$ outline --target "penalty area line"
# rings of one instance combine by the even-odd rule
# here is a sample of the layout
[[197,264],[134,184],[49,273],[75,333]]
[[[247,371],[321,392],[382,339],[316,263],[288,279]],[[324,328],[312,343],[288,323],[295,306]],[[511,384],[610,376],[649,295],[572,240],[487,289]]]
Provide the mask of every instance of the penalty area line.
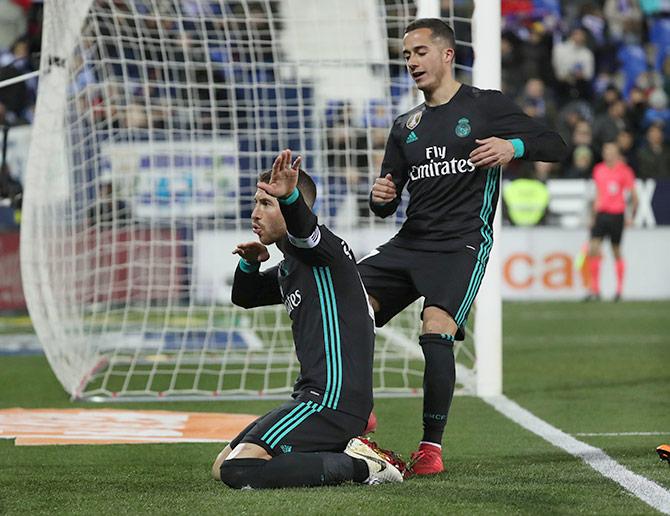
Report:
[[562,449],[573,456],[579,458],[602,475],[614,481],[635,496],[653,508],[665,514],[670,515],[670,492],[656,483],[627,469],[606,454],[603,450],[587,444],[577,439],[544,421],[505,396],[493,396],[481,398],[487,403],[509,419],[555,446]]

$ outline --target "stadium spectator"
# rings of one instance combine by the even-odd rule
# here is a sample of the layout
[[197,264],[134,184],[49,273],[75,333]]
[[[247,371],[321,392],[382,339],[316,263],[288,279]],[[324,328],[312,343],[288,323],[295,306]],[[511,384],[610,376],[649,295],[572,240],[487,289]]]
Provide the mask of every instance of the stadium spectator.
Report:
[[25,10],[15,2],[8,0],[3,0],[0,4],[0,49],[8,49],[13,42],[26,33],[28,26]]
[[668,99],[665,93],[662,89],[658,88],[653,90],[649,96],[648,107],[644,115],[642,122],[642,127],[646,130],[650,125],[659,123],[663,125],[666,137],[670,137],[670,110],[668,107]]
[[94,205],[88,210],[88,222],[89,226],[95,226],[102,229],[125,226],[128,222],[130,218],[130,209],[126,202],[115,195],[114,187],[111,181],[107,180],[100,180],[98,187],[98,193]]
[[562,106],[559,111],[557,119],[557,129],[559,133],[565,141],[569,142],[573,139],[573,134],[578,123],[584,121],[588,123],[590,128],[590,124],[593,119],[593,111],[589,103],[579,100],[574,100]]
[[622,100],[622,94],[616,86],[612,84],[608,84],[605,89],[602,93],[600,97],[594,102],[595,109],[594,110],[596,115],[601,115],[607,112],[607,111],[612,104],[617,101]]
[[645,114],[648,108],[647,95],[640,87],[633,87],[629,93],[628,102],[626,110],[627,124],[632,132],[637,135],[640,135],[643,131],[643,122]]
[[[593,170],[593,178],[596,188],[596,196],[593,203],[593,218],[591,226],[591,236],[589,244],[588,263],[590,280],[589,294],[585,300],[600,300],[600,284],[601,252],[602,242],[605,237],[609,238],[615,259],[616,283],[616,293],[614,299],[618,301],[622,295],[625,270],[625,265],[620,248],[624,226],[630,225],[637,209],[638,201],[637,193],[635,189],[635,176],[633,170],[623,162],[616,143],[607,141],[603,146],[602,152],[604,161],[596,165]],[[631,206],[630,217],[626,216],[627,197],[629,193]]]
[[518,39],[512,32],[507,32],[502,34],[501,43],[501,90],[511,96],[516,96],[523,86],[524,77],[524,73],[522,68],[523,64],[518,48]]
[[619,132],[627,129],[626,118],[626,106],[623,100],[617,100],[608,106],[607,112],[596,117],[593,130],[593,136],[595,144],[599,149],[604,142],[615,141]]
[[592,166],[594,161],[593,156],[593,152],[589,145],[580,145],[575,147],[571,154],[571,162],[561,177],[568,179],[587,179],[590,177]]
[[616,139],[616,143],[625,162],[635,171],[637,171],[637,158],[635,146],[635,138],[633,134],[630,130],[624,130],[619,132]]
[[15,210],[20,211],[22,206],[23,188],[20,182],[12,176],[9,166],[5,162],[0,169],[0,200],[5,199],[9,200],[11,207]]
[[552,62],[557,81],[557,88],[560,98],[564,100],[575,98],[591,99],[591,86],[590,82],[593,78],[595,73],[595,58],[593,52],[587,47],[587,36],[585,30],[580,27],[572,30],[568,38],[564,41],[555,45],[553,51]]
[[544,82],[538,78],[531,78],[526,83],[522,94],[518,100],[518,103],[522,108],[526,114],[546,125],[552,127],[555,125],[556,111],[556,106],[546,89]]
[[[6,106],[8,118],[12,124],[28,123],[32,118],[32,109],[35,99],[35,81],[22,81],[0,89],[0,102]],[[17,77],[32,71],[32,66],[30,61],[29,42],[27,38],[23,37],[16,40],[8,51],[0,56],[0,81]]]
[[638,173],[638,177],[643,178],[670,178],[670,148],[665,140],[662,125],[658,123],[654,123],[647,129],[645,137],[645,143],[637,150]]
[[502,194],[503,202],[503,215],[507,221],[516,226],[533,226],[545,223],[549,204],[549,193],[546,182],[552,168],[552,164],[544,162],[535,162],[531,163],[523,163],[521,170],[521,176],[507,183],[503,188]]
[[642,13],[636,0],[605,0],[603,11],[608,23],[609,34],[613,42],[619,43],[625,40],[630,42],[639,43],[641,38],[642,24]]
[[552,67],[552,59],[553,37],[552,33],[544,23],[537,21],[530,25],[527,41],[524,41],[520,48],[520,52],[522,61],[522,76],[530,78],[539,78],[546,84],[553,84],[555,81],[554,71]]

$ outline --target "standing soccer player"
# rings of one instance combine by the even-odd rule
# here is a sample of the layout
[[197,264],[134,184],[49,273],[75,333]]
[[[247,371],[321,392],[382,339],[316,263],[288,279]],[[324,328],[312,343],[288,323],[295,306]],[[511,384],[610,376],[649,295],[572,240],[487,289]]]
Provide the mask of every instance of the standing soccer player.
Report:
[[[241,432],[218,456],[212,467],[212,475],[231,487],[270,488],[333,485],[348,481],[371,484],[403,481],[400,471],[356,436],[363,432],[373,405],[372,376],[374,329],[372,312],[349,245],[319,224],[310,208],[316,197],[316,188],[310,177],[300,169],[300,157],[291,165],[291,151],[286,149],[276,158],[271,172],[261,175],[252,215],[252,227],[261,242],[240,243],[234,251],[241,259],[235,274],[232,295],[234,304],[247,308],[283,303],[291,319],[296,352],[300,365],[300,375],[294,387],[293,399],[258,419]],[[259,273],[260,263],[270,258],[266,245],[276,243],[285,259],[277,266]]]
[[[593,170],[593,178],[596,188],[596,195],[593,205],[593,220],[589,245],[588,263],[590,282],[590,292],[586,300],[600,300],[600,290],[601,250],[603,238],[609,238],[615,260],[616,282],[616,288],[615,301],[620,300],[622,294],[625,269],[625,263],[621,253],[621,243],[624,226],[632,224],[632,219],[635,215],[638,205],[638,198],[635,186],[635,176],[633,171],[623,160],[616,142],[607,142],[602,146],[603,162],[596,164]],[[625,220],[626,204],[626,197],[630,192],[631,208],[631,219]]]
[[423,420],[423,437],[416,453],[414,471],[418,474],[433,474],[443,471],[441,444],[455,385],[454,340],[463,340],[466,320],[482,280],[493,241],[492,225],[498,197],[501,166],[516,158],[538,161],[561,161],[566,153],[566,146],[558,134],[537,123],[498,91],[480,90],[457,82],[453,75],[455,39],[452,29],[440,19],[420,19],[410,23],[405,32],[403,52],[409,72],[425,98],[425,102],[395,120],[388,139],[380,177],[375,180],[370,197],[371,210],[380,217],[388,217],[397,209],[404,186],[409,192],[407,218],[397,235],[359,263],[359,269],[376,314],[376,325],[381,326],[419,297],[425,297],[422,314],[423,324],[419,341],[425,358]]

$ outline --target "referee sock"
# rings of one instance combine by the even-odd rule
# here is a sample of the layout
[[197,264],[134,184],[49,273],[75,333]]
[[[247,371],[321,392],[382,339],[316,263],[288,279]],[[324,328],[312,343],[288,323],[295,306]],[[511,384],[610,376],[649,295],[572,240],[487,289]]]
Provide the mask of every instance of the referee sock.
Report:
[[363,460],[353,458],[343,453],[320,452],[322,453],[291,453],[278,455],[269,460],[259,459],[235,459],[224,461],[220,469],[222,481],[230,487],[238,489],[246,487],[257,489],[335,485],[348,481],[363,482],[369,475],[367,464]]
[[420,336],[419,340],[425,359],[425,365],[423,387],[424,391],[423,406],[423,436],[422,441],[440,445],[447,420],[449,410],[453,396],[455,383],[455,363],[453,349],[454,340],[453,336],[445,334],[425,334]]
[[617,285],[616,289],[616,293],[620,296],[623,290],[623,284],[625,272],[625,262],[623,258],[618,258],[615,263],[616,275]]

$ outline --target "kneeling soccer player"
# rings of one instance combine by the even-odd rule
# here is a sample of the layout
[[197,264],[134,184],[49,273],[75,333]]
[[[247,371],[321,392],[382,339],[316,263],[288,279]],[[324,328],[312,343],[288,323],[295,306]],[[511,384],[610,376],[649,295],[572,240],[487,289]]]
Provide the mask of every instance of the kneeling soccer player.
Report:
[[[256,420],[240,433],[218,456],[212,467],[212,475],[232,488],[272,488],[333,485],[349,481],[371,484],[403,481],[400,471],[364,441],[355,437],[363,432],[373,405],[372,372],[374,337],[374,321],[353,255],[347,244],[318,223],[310,208],[316,197],[316,188],[310,177],[300,169],[300,156],[291,166],[291,150],[285,150],[277,156],[271,171],[261,175],[252,216],[252,227],[261,242],[240,243],[233,252],[242,257],[235,273],[232,295],[232,303],[247,308],[283,303],[291,319],[296,352],[301,368],[292,400]],[[270,258],[266,246],[275,242],[284,255],[284,259],[278,266],[259,272],[260,263]]]

